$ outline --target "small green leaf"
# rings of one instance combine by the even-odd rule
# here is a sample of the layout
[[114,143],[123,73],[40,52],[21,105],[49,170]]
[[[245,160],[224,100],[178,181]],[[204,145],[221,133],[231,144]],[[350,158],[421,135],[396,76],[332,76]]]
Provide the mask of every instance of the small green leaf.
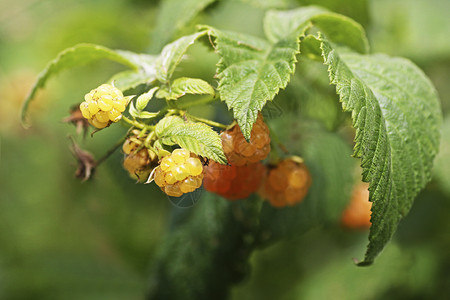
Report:
[[86,64],[99,59],[108,59],[125,65],[137,71],[142,67],[149,70],[151,69],[148,64],[150,63],[152,57],[145,55],[141,55],[126,51],[118,50],[112,50],[108,48],[91,44],[80,44],[70,48],[66,49],[60,53],[55,59],[48,64],[44,70],[40,73],[36,82],[24,102],[21,111],[21,116],[22,124],[26,127],[26,114],[30,103],[33,99],[38,89],[42,88],[50,77],[63,70]]
[[299,36],[303,32],[305,28],[310,26],[311,18],[320,14],[328,12],[324,9],[319,7],[312,6],[308,7],[304,7],[292,10],[288,10],[284,11],[280,10],[269,10],[264,17],[264,31],[266,36],[271,43],[275,43],[279,41],[287,38],[290,36]]
[[342,48],[334,48],[323,36],[319,35],[324,62],[328,66],[330,81],[335,84],[344,110],[352,112],[353,124],[356,130],[354,155],[361,158],[361,165],[363,169],[363,180],[370,183],[370,199],[373,203],[368,248],[364,260],[360,265],[370,265],[392,237],[400,220],[408,213],[415,197],[429,180],[433,160],[439,148],[439,129],[441,122],[441,113],[439,101],[435,89],[424,73],[408,60],[400,58],[392,58],[385,55],[361,55]]
[[153,95],[158,88],[159,87],[154,87],[149,91],[139,96],[136,101],[136,109],[140,111],[143,111],[147,105],[149,101],[153,98]]
[[215,95],[214,88],[207,82],[201,79],[193,78],[182,77],[174,80],[170,87],[170,91],[166,89],[157,94],[159,98],[165,98],[168,100],[175,100],[187,94],[204,94]]
[[155,128],[155,132],[161,144],[163,144],[171,146],[176,144],[194,153],[223,164],[227,163],[223,150],[220,136],[212,128],[205,124],[201,123],[186,122],[181,118],[177,116],[170,116],[164,118],[158,122]]
[[156,117],[159,113],[160,112],[152,112],[144,111],[136,109],[133,103],[134,102],[130,102],[129,107],[129,112],[132,117],[142,119],[148,119]]
[[157,16],[156,25],[153,30],[151,42],[151,53],[157,53],[161,51],[161,48],[174,38],[177,33],[182,30],[186,30],[186,26],[195,16],[216,0],[166,0],[161,2]]
[[142,84],[151,84],[157,78],[153,75],[149,75],[144,73],[140,71],[127,70],[116,74],[108,81],[111,83],[117,88],[124,92],[133,89]]
[[300,35],[307,24],[315,27],[329,39],[332,43],[345,45],[360,53],[367,53],[369,48],[368,41],[363,28],[360,24],[349,18],[342,15],[330,12],[320,7],[310,6],[287,11],[269,10],[265,17],[264,24],[265,34],[271,42],[275,42],[281,39],[287,38],[288,36],[293,34]]
[[158,80],[166,84],[170,79],[174,72],[176,67],[180,62],[183,56],[189,47],[200,37],[206,34],[206,31],[202,31],[194,34],[182,37],[164,47],[161,54],[156,63],[156,76]]

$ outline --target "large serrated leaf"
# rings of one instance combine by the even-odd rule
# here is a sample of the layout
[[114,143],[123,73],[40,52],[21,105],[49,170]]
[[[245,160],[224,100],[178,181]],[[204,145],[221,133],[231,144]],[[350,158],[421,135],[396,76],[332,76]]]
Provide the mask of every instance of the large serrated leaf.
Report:
[[237,121],[245,137],[249,138],[252,126],[256,119],[257,114],[267,102],[273,99],[280,89],[285,88],[295,70],[296,56],[299,52],[299,40],[307,29],[315,26],[328,35],[333,42],[346,45],[360,52],[365,53],[369,47],[363,28],[356,22],[343,16],[329,12],[323,8],[312,6],[287,11],[271,10],[267,12],[264,21],[264,30],[268,41],[240,34],[221,31],[211,28],[209,32],[216,37],[217,51],[221,57],[217,69],[217,75],[220,80],[218,87],[221,99],[233,110],[234,117]]
[[324,37],[319,35],[324,62],[329,68],[330,81],[335,85],[344,109],[352,112],[353,125],[356,129],[354,155],[361,158],[361,165],[363,169],[363,180],[370,183],[370,199],[373,203],[368,248],[364,260],[360,265],[370,265],[393,236],[399,222],[409,211],[415,197],[429,180],[433,160],[439,148],[439,129],[441,121],[441,114],[439,102],[435,89],[424,73],[408,60],[399,58],[392,58],[385,55],[362,55],[342,49],[335,49]]
[[179,64],[183,56],[189,47],[200,37],[206,34],[206,31],[201,31],[188,36],[184,36],[171,43],[164,47],[159,58],[156,63],[156,76],[158,80],[164,83],[168,82],[173,74],[177,65]]
[[138,54],[127,51],[119,50],[112,50],[102,46],[90,44],[80,44],[70,48],[66,49],[60,53],[54,60],[50,62],[40,74],[32,89],[25,100],[21,112],[21,119],[23,124],[26,125],[26,114],[30,103],[33,99],[38,89],[42,88],[50,77],[63,70],[78,66],[84,65],[99,59],[108,59],[125,65],[137,71],[142,67],[146,69],[150,69],[148,65],[151,60],[151,57],[143,54]]
[[210,29],[210,34],[215,36],[216,49],[221,57],[218,66],[217,75],[220,80],[218,89],[222,100],[226,102],[228,108],[233,110],[233,114],[239,125],[244,136],[248,139],[253,125],[256,120],[258,111],[262,109],[267,101],[272,100],[281,88],[285,88],[295,69],[296,55],[299,51],[299,44],[296,36],[272,44],[259,38],[214,29]]
[[160,142],[160,143],[171,146],[177,144],[186,149],[194,153],[223,164],[227,163],[223,150],[220,136],[212,128],[205,124],[199,123],[186,122],[181,118],[177,116],[168,116],[159,121],[155,128],[155,132]]

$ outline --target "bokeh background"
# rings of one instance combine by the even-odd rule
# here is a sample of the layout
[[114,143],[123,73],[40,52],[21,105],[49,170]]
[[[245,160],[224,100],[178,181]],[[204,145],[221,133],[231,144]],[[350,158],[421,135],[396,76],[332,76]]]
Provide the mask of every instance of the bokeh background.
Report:
[[[117,49],[156,53],[168,42],[181,35],[192,32],[197,24],[208,24],[220,28],[262,35],[261,22],[265,8],[297,5],[318,4],[353,18],[362,24],[367,31],[373,52],[383,52],[409,58],[419,65],[431,79],[439,92],[445,117],[450,109],[450,22],[448,17],[450,2],[446,0],[350,0],[338,1],[326,0],[284,1],[268,0],[214,1],[202,12],[172,30],[163,31],[164,22],[178,24],[175,20],[164,21],[163,1],[127,0],[0,0],[0,299],[142,299],[147,291],[158,250],[170,223],[171,204],[154,185],[136,185],[121,166],[122,155],[119,150],[98,168],[93,179],[83,183],[74,177],[76,161],[69,149],[70,143],[68,136],[76,136],[74,127],[61,121],[68,114],[70,106],[79,103],[85,93],[108,79],[122,68],[114,63],[102,61],[61,73],[49,82],[30,109],[33,126],[26,130],[21,127],[18,116],[22,102],[40,71],[60,51],[81,42],[94,43]],[[450,291],[450,121],[445,118],[441,150],[431,182],[419,196],[410,213],[400,225],[395,238],[371,268],[356,268],[351,257],[361,257],[367,242],[367,231],[346,231],[341,228],[315,228],[306,233],[255,252],[251,257],[251,275],[231,290],[231,299],[447,299]],[[127,131],[118,125],[116,130],[104,131],[84,140],[78,137],[78,141],[98,158]],[[214,75],[215,56],[206,54],[205,46],[197,46],[190,53],[192,60],[184,66],[185,70],[207,76]],[[317,110],[305,104],[302,111]],[[326,122],[328,116],[311,116]],[[205,60],[196,66],[195,57]],[[330,106],[333,114],[337,106]]]

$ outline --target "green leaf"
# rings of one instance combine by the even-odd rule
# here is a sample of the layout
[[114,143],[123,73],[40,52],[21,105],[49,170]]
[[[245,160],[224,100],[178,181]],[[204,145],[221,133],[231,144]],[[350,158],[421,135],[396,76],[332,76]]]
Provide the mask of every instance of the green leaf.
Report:
[[127,70],[116,74],[108,81],[114,84],[114,86],[124,92],[133,89],[142,84],[149,84],[157,78],[153,75],[149,75],[144,73],[140,71]]
[[292,10],[269,10],[266,14],[264,20],[264,32],[270,42],[275,43],[291,36],[299,36],[309,24],[312,17],[328,12],[324,9],[319,7],[312,6],[308,7],[304,7]]
[[304,27],[314,26],[333,43],[345,45],[360,53],[367,53],[369,48],[368,41],[363,28],[360,24],[349,18],[342,15],[330,12],[320,7],[310,6],[297,9],[285,11],[271,10],[267,12],[264,22],[264,27],[265,33],[269,40],[274,43],[279,40],[287,37],[293,34],[300,35]]
[[175,100],[187,94],[204,94],[215,95],[214,88],[207,82],[201,79],[193,78],[182,77],[174,80],[170,87],[170,91],[167,88],[158,93],[158,98],[165,98],[168,100]]
[[156,53],[160,51],[162,47],[175,37],[175,34],[185,28],[186,26],[195,16],[209,5],[215,1],[213,0],[166,0],[160,2],[160,7],[158,11],[158,15],[155,28],[154,28],[152,36],[151,52]]
[[154,87],[154,88],[143,94],[142,94],[137,98],[136,103],[136,109],[140,110],[138,111],[143,111],[147,105],[150,100],[152,99],[155,92],[158,88],[159,87]]
[[50,77],[63,70],[86,64],[99,59],[108,59],[125,65],[137,71],[143,64],[146,69],[150,68],[146,65],[150,62],[150,56],[136,54],[131,52],[118,50],[112,50],[108,48],[91,44],[80,44],[70,48],[68,48],[63,51],[52,61],[45,68],[39,75],[37,80],[24,102],[21,111],[21,119],[24,126],[28,125],[26,122],[26,115],[29,104],[33,99],[38,89],[42,88]]
[[136,109],[133,103],[134,102],[130,102],[129,107],[129,112],[132,117],[137,118],[144,119],[148,119],[156,117],[159,113],[160,112],[152,112],[144,111]]
[[177,144],[182,147],[194,153],[223,164],[227,163],[223,150],[220,136],[212,128],[205,124],[201,123],[186,122],[181,118],[177,116],[170,116],[164,118],[158,122],[155,128],[155,132],[161,143],[169,146]]
[[331,83],[335,84],[344,110],[352,112],[353,125],[356,131],[354,155],[361,158],[361,165],[363,169],[363,180],[370,183],[370,199],[373,203],[368,248],[364,260],[360,265],[370,265],[392,237],[400,220],[408,213],[415,197],[429,180],[433,160],[439,148],[439,129],[441,122],[440,104],[434,87],[422,71],[409,61],[401,58],[392,58],[385,55],[362,55],[339,48],[334,48],[323,36],[319,35],[324,61],[328,68]]
[[328,12],[326,13],[319,14],[311,18],[312,23],[321,33],[327,37],[327,39],[335,44],[345,45],[355,51],[363,54],[369,52],[369,44],[364,29],[360,24],[349,18],[335,13]]
[[138,70],[128,70],[115,74],[110,80],[110,82],[113,82],[116,87],[123,91],[125,91],[136,88],[138,85],[145,84],[150,84],[156,80],[156,75],[155,62],[159,56],[155,56],[144,54],[139,54],[127,51],[119,50],[115,51],[127,58],[131,62],[140,67]]
[[206,34],[206,31],[202,31],[194,34],[182,37],[164,47],[161,54],[156,63],[156,76],[158,80],[166,84],[170,79],[174,72],[176,67],[180,62],[183,56],[189,47],[200,37]]
[[268,41],[254,37],[230,32],[222,31],[209,27],[209,34],[216,38],[216,49],[220,57],[217,70],[217,76],[220,80],[218,89],[222,100],[226,102],[228,108],[233,110],[233,114],[239,125],[245,138],[249,139],[252,126],[257,117],[257,113],[263,108],[267,101],[272,100],[280,90],[285,88],[295,70],[296,56],[299,52],[299,38],[303,37],[307,29],[315,26],[337,44],[344,44],[364,54],[368,50],[368,45],[363,28],[353,20],[340,15],[331,13],[322,8],[311,6],[287,11],[269,10],[266,15],[264,21],[264,30]]
[[210,34],[216,37],[216,49],[220,55],[220,59],[217,70],[217,76],[220,80],[218,89],[222,100],[226,102],[229,109],[233,109],[233,114],[238,123],[245,138],[249,138],[253,124],[256,120],[258,111],[262,109],[267,101],[273,99],[280,89],[286,86],[295,69],[296,55],[299,51],[299,45],[297,37],[286,39],[273,44],[259,38],[210,28]]

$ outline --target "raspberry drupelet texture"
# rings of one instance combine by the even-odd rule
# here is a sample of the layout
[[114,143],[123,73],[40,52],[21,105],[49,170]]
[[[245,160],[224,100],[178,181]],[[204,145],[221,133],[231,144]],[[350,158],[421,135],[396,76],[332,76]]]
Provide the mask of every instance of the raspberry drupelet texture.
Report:
[[194,154],[185,149],[177,149],[172,152],[172,154],[164,157],[161,161],[159,166],[155,168],[154,179],[155,183],[169,196],[179,197],[186,193],[192,192],[202,185],[203,177],[203,166],[199,158]]
[[133,136],[125,141],[122,147],[125,157],[123,163],[124,168],[127,170],[132,178],[137,180],[140,182],[145,182],[149,176],[153,167],[156,162],[156,155],[140,144],[133,140],[133,137],[136,141],[138,136]]
[[132,96],[124,97],[121,91],[113,86],[108,84],[103,84],[85,95],[85,101],[80,104],[80,109],[83,117],[87,119],[91,125],[99,129],[107,127],[112,123],[120,120],[123,112]]
[[250,142],[247,142],[242,134],[239,126],[237,125],[221,134],[222,143],[223,149],[228,161],[232,165],[241,166],[250,163],[256,163],[266,158],[270,151],[270,141],[269,130],[267,126],[264,122],[261,114],[259,114],[251,132]]
[[341,222],[344,227],[352,229],[366,229],[370,228],[371,224],[370,220],[371,218],[371,208],[372,204],[369,200],[369,189],[368,191],[369,184],[365,183],[358,183],[353,190],[352,197],[349,204],[342,214]]
[[259,162],[255,163],[252,163],[240,166],[234,165],[222,165],[213,161],[203,168],[205,169],[204,176],[204,188],[209,191],[216,193],[230,200],[236,200],[246,198],[255,191],[257,191],[261,183],[265,169],[264,165]]
[[269,201],[271,205],[277,207],[292,206],[302,201],[306,195],[312,182],[310,173],[305,164],[292,159],[285,159],[278,164],[275,168],[270,169],[266,176],[263,184],[259,192],[260,196]]

